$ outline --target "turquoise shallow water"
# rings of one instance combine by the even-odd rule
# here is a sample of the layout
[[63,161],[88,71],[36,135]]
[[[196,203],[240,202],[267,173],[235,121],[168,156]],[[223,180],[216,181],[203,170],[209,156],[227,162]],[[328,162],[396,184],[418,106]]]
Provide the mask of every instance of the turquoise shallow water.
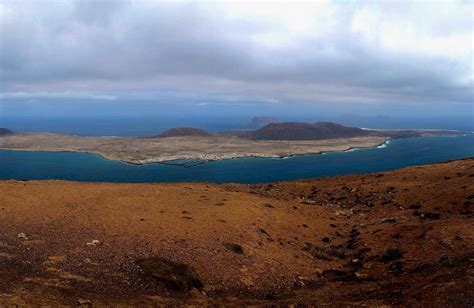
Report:
[[82,181],[137,182],[190,182],[194,181],[224,183],[222,182],[256,183],[298,179],[356,173],[365,173],[396,169],[401,167],[470,157],[474,157],[474,135],[456,137],[423,137],[392,140],[384,147],[313,155],[297,156],[285,159],[249,158],[215,161],[188,168],[180,166],[158,164],[134,165],[105,159],[93,154],[61,152],[60,153],[46,152],[8,151],[0,150],[0,179],[28,180],[33,179],[58,179]]

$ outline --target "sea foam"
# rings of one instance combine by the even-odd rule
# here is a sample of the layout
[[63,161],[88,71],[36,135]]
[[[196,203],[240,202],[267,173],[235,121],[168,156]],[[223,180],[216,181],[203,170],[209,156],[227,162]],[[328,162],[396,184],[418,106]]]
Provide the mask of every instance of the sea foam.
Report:
[[390,140],[385,141],[383,144],[382,144],[376,147],[379,149],[382,148],[386,148],[387,146],[390,142]]

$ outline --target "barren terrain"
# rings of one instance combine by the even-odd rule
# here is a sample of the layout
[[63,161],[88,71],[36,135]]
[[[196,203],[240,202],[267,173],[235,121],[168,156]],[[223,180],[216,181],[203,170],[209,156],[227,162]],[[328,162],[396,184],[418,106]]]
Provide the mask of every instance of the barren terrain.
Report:
[[474,306],[474,229],[473,207],[474,197],[474,159],[407,168],[390,172],[258,185],[170,184],[121,184],[50,181],[0,181],[0,305],[49,304],[87,305],[114,304],[140,305],[151,304],[257,304],[378,305],[414,305],[470,307]]

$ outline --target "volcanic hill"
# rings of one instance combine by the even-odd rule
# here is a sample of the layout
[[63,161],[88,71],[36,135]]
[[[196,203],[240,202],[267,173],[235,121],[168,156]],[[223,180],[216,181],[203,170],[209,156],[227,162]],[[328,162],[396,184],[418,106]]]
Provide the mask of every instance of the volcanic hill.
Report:
[[317,140],[343,138],[347,138],[365,136],[371,135],[371,132],[359,128],[351,127],[347,127],[339,124],[328,122],[320,122],[312,124],[311,123],[295,122],[284,122],[280,123],[271,123],[260,129],[249,132],[243,136],[250,139],[259,140]]
[[191,136],[208,137],[212,136],[212,134],[202,129],[197,128],[185,127],[178,127],[174,128],[170,128],[161,134],[157,136],[159,137],[176,137]]
[[259,116],[251,119],[248,123],[249,125],[256,126],[264,126],[273,123],[281,123],[282,121],[272,117]]
[[5,135],[15,134],[14,133],[14,132],[6,128],[0,128],[0,136]]

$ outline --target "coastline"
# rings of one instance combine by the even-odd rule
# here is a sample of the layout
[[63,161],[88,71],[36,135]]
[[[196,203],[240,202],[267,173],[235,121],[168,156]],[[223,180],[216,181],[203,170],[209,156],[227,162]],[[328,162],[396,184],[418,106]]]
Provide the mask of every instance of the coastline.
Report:
[[[136,165],[143,165],[157,163],[163,163],[181,160],[200,160],[204,162],[244,158],[270,158],[279,159],[302,155],[316,155],[334,152],[343,152],[356,148],[369,148],[382,146],[390,137],[359,137],[343,139],[332,139],[312,141],[252,141],[235,137],[231,138],[222,137],[204,138],[175,137],[171,138],[113,138],[112,142],[106,137],[74,137],[65,135],[43,134],[28,134],[10,137],[11,141],[4,137],[0,149],[5,150],[39,152],[70,152],[94,154],[106,159]],[[39,142],[34,138],[38,136]],[[90,140],[92,145],[87,144]]]
[[197,160],[203,163],[214,161],[247,158],[260,158],[285,159],[302,155],[321,155],[334,152],[351,152],[359,149],[376,148],[385,148],[393,140],[403,138],[440,136],[463,136],[471,134],[440,134],[404,137],[383,136],[373,137],[361,137],[307,141],[290,141],[286,140],[270,141],[257,141],[244,139],[236,137],[172,137],[166,138],[101,136],[97,137],[81,137],[61,134],[41,133],[21,133],[8,136],[0,137],[0,150],[39,152],[64,152],[93,154],[105,159],[135,165],[143,165],[159,163],[168,164],[175,161],[186,160]]
[[[99,152],[74,150],[51,150],[29,149],[5,148],[0,146],[0,150],[9,151],[42,152],[63,153],[80,153],[96,155],[104,159],[115,161],[138,166],[158,163],[159,164],[165,164],[170,165],[169,162],[184,160],[198,160],[203,163],[215,161],[251,158],[259,158],[282,159],[286,159],[298,156],[315,155],[321,155],[329,153],[342,152],[348,152],[359,149],[376,148],[382,148],[392,140],[391,138],[387,138],[386,140],[378,144],[361,147],[349,147],[346,149],[300,153],[290,154],[281,156],[277,155],[253,153],[245,154],[236,154],[232,153],[227,155],[213,155],[205,154],[201,156],[200,155],[180,156],[168,156],[147,159],[138,161],[118,159]],[[172,164],[176,166],[181,164]],[[210,155],[213,158],[209,158]]]
[[168,161],[152,164],[138,165],[105,159],[96,154],[72,153],[58,153],[18,151],[0,151],[0,178],[5,179],[32,180],[57,179],[90,182],[140,182],[144,183],[159,182],[188,182],[237,183],[261,183],[332,176],[344,174],[357,174],[392,170],[407,166],[412,166],[465,158],[474,157],[474,147],[465,145],[473,145],[473,136],[456,138],[407,138],[395,140],[388,148],[357,150],[327,154],[323,152],[317,155],[306,154],[273,158],[255,158],[231,159],[209,162],[194,160]]

